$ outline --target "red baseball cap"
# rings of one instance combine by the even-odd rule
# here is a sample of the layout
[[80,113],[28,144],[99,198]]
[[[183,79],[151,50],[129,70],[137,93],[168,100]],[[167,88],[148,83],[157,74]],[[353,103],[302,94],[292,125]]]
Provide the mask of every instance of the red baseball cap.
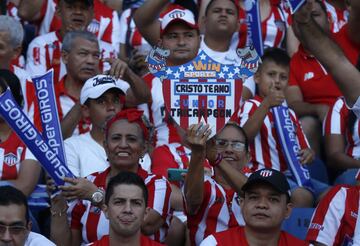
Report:
[[193,13],[189,10],[182,7],[178,5],[173,5],[173,6],[166,10],[166,11],[162,16],[161,26],[161,30],[160,31],[161,35],[165,32],[169,25],[177,22],[181,22],[184,23],[190,27],[194,29],[198,29],[198,26]]

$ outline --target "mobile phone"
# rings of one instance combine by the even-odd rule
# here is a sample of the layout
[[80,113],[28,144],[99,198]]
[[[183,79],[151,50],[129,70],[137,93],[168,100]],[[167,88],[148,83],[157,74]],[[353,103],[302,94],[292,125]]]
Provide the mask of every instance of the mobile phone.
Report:
[[168,180],[171,181],[179,181],[184,180],[184,176],[181,174],[186,173],[189,171],[186,169],[181,169],[173,168],[169,168],[168,171]]

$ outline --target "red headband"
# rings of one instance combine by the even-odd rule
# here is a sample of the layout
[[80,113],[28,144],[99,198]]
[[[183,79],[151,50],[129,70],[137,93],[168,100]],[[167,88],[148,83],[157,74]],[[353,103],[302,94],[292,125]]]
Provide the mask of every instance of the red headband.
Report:
[[143,118],[143,111],[135,109],[131,108],[133,109],[128,109],[122,110],[119,112],[106,123],[106,131],[105,129],[106,136],[108,135],[108,131],[112,124],[117,121],[122,119],[126,119],[129,123],[135,123],[139,125],[142,130],[144,137],[145,140],[148,140],[149,136],[149,131],[144,123]]

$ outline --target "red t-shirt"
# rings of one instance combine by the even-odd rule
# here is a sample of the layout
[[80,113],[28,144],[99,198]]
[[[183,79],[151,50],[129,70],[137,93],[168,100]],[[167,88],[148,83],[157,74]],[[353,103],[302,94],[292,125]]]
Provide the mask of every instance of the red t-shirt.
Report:
[[348,34],[348,26],[346,23],[341,29],[338,33],[334,34],[334,38],[335,40],[341,48],[352,64],[356,64],[358,60],[360,52],[360,44],[357,44],[351,41]]
[[[155,246],[164,245],[149,239],[149,238],[142,235],[140,237],[140,245],[143,246]],[[107,236],[103,236],[101,239],[90,244],[88,245],[97,246],[110,246],[109,235],[105,235]]]
[[303,98],[304,102],[315,104],[326,104],[331,107],[338,97],[342,95],[334,80],[332,78],[330,74],[328,74],[324,67],[320,64],[316,58],[305,51],[300,44],[299,50],[295,53],[291,59],[290,63],[290,67],[289,86],[297,86],[300,88]]
[[[230,245],[234,245],[249,246],[249,244],[248,244],[243,226],[238,226],[240,227],[235,227],[222,232],[216,233],[211,235],[204,240],[200,245],[215,245],[219,246],[223,245],[225,246]],[[282,231],[280,235],[279,241],[278,244],[280,246],[299,246],[308,245],[306,242],[299,239],[283,231]]]

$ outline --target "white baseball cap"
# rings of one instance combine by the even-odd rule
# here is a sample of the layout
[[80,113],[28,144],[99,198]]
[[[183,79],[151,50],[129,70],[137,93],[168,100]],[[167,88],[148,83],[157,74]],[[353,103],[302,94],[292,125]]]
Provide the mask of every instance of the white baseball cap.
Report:
[[182,22],[194,29],[198,29],[198,26],[196,22],[195,18],[193,14],[190,10],[184,8],[178,5],[174,5],[174,6],[170,8],[163,14],[161,24],[161,35],[163,34],[167,27],[171,24],[175,22]]
[[88,98],[95,99],[99,97],[103,94],[108,90],[114,88],[116,88],[120,90],[122,94],[126,94],[127,89],[129,88],[129,84],[125,81],[120,79],[114,79],[113,77],[105,75],[97,75],[93,77],[88,79],[83,86],[81,90],[80,97],[80,104],[84,104]]

